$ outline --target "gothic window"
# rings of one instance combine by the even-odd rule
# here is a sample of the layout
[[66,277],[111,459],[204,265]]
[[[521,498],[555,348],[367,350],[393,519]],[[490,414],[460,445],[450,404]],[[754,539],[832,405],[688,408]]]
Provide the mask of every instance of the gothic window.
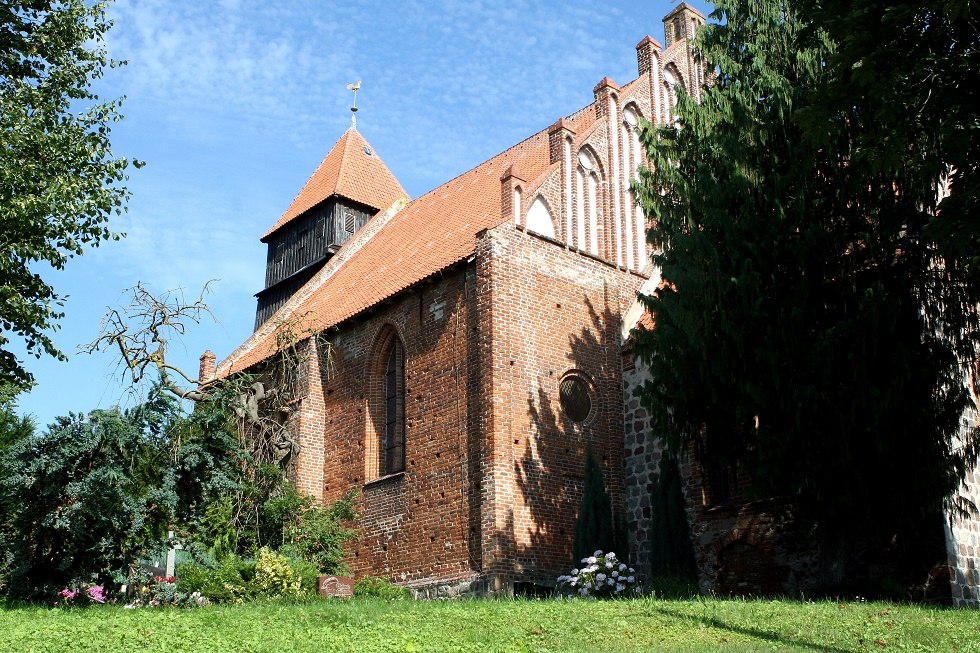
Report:
[[379,467],[382,475],[386,475],[404,471],[405,455],[405,427],[404,352],[402,344],[397,336],[392,339],[386,359],[383,383],[384,409],[384,419],[383,430],[381,434],[382,440],[379,447],[381,458]]
[[553,238],[555,237],[554,222],[551,213],[547,204],[543,198],[539,196],[532,202],[526,217],[526,225],[528,230]]
[[591,149],[584,148],[578,152],[578,163],[576,171],[575,193],[577,232],[575,246],[581,251],[587,251],[595,255],[599,254],[599,231],[598,227],[600,218],[599,209],[599,190],[601,170],[597,159]]
[[380,332],[375,342],[366,370],[367,398],[364,449],[365,478],[369,481],[397,474],[405,470],[406,456],[406,398],[405,347],[393,326],[387,325]]

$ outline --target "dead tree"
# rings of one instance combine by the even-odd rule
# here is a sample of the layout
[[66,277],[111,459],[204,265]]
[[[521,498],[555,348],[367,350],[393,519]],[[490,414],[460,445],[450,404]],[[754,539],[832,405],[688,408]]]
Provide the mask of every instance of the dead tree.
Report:
[[306,347],[318,347],[329,367],[331,357],[330,343],[310,329],[299,329],[297,319],[283,321],[276,327],[276,351],[257,372],[237,373],[219,378],[203,379],[181,368],[168,359],[168,347],[172,341],[185,335],[189,326],[214,317],[204,299],[210,288],[210,280],[195,301],[189,303],[181,289],[156,295],[140,283],[127,290],[130,300],[125,308],[112,308],[102,317],[99,338],[79,348],[86,353],[113,351],[118,352],[118,365],[125,380],[135,388],[141,388],[151,381],[178,398],[196,403],[209,402],[233,419],[240,440],[258,464],[275,464],[285,469],[298,453],[298,444],[287,428],[295,394],[296,371],[306,360]]

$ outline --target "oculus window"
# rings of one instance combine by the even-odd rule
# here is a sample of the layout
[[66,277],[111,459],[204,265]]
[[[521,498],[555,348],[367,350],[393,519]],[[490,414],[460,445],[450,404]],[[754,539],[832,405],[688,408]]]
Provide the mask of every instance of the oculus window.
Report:
[[572,421],[576,423],[585,423],[593,416],[596,407],[595,394],[589,381],[577,374],[567,374],[561,381],[559,387],[559,402],[563,413]]

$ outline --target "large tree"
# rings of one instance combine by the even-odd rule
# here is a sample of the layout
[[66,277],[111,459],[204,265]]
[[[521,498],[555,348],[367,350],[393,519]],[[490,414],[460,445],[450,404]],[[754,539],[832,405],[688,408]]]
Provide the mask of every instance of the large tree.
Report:
[[0,4],[0,244],[0,382],[15,382],[23,387],[32,381],[31,375],[8,347],[11,335],[17,335],[29,355],[63,357],[49,335],[58,325],[64,298],[41,276],[46,266],[61,270],[69,259],[115,235],[107,227],[110,217],[123,211],[128,193],[123,185],[130,162],[113,154],[110,143],[110,127],[120,118],[118,101],[103,101],[90,87],[114,62],[108,60],[103,38],[110,26],[105,14],[106,2],[87,3],[82,0],[11,0]]
[[[638,190],[644,207],[655,219],[649,235],[666,283],[647,301],[657,327],[638,335],[634,351],[651,365],[654,381],[645,389],[656,432],[675,453],[692,447],[747,474],[755,495],[785,497],[798,505],[800,519],[815,526],[829,583],[858,572],[863,553],[881,556],[889,552],[899,568],[924,555],[916,550],[917,530],[929,522],[938,530],[942,507],[949,504],[979,448],[975,430],[958,441],[962,413],[971,406],[966,361],[976,360],[978,290],[958,263],[930,241],[927,231],[937,215],[938,165],[882,165],[882,157],[866,155],[866,149],[891,147],[879,121],[882,99],[865,94],[840,95],[839,51],[832,37],[781,0],[722,0],[697,42],[717,74],[700,105],[685,97],[678,103],[679,125],[643,135],[651,162]],[[933,146],[895,127],[893,137],[921,148],[902,150],[904,156],[929,157]]]
[[895,172],[910,167],[918,179],[944,185],[946,192],[926,232],[943,250],[947,263],[968,268],[973,275],[980,275],[980,220],[976,216],[980,194],[980,85],[975,83],[976,71],[980,69],[980,18],[975,1],[962,0],[794,0],[799,10],[806,12],[812,29],[822,29],[838,44],[829,61],[837,78],[821,103],[830,108],[859,99],[866,99],[875,116],[856,137],[854,153],[878,168]]
[[20,440],[0,457],[0,504],[10,509],[0,514],[0,543],[4,552],[0,565],[0,583],[5,593],[16,596],[52,595],[60,589],[95,578],[107,586],[124,581],[130,568],[161,543],[176,512],[178,501],[176,485],[180,477],[175,466],[169,433],[172,423],[180,418],[176,402],[157,392],[144,404],[125,414],[115,409],[59,418],[43,435]]

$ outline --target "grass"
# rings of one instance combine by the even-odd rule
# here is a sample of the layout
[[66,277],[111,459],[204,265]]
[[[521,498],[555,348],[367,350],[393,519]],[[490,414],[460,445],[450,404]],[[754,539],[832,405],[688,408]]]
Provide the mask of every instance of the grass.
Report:
[[605,602],[528,600],[430,602],[363,600],[337,600],[288,605],[276,603],[184,609],[125,610],[111,605],[65,611],[34,606],[0,609],[0,652],[49,653],[66,651],[200,653],[294,653],[341,651],[482,651],[519,652],[646,651],[685,652],[800,651],[812,653],[845,653],[893,651],[980,652],[980,612],[882,603],[764,601],[701,599],[678,601],[647,599]]

